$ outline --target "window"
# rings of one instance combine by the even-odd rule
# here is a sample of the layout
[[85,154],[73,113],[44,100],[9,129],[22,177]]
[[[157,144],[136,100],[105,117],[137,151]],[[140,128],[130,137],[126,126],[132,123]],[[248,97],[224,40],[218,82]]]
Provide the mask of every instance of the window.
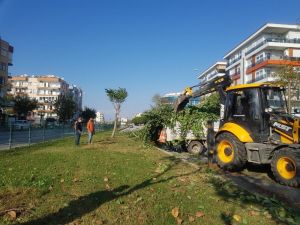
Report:
[[1,63],[0,66],[0,70],[5,71],[7,71],[7,65],[5,63]]
[[256,62],[261,62],[263,59],[263,54],[259,54],[261,55],[256,56]]
[[6,49],[2,47],[1,50],[1,55],[3,56],[7,56],[7,49]]
[[256,72],[256,76],[259,76],[263,74],[263,70],[260,70]]
[[252,88],[254,89],[245,89],[233,91],[234,92],[229,93],[226,104],[228,104],[228,108],[226,113],[226,117],[230,119],[237,120],[243,120],[247,118],[251,120],[255,119],[259,114],[259,106],[258,108],[259,102],[258,92],[257,89]]
[[270,108],[273,110],[277,112],[282,112],[286,113],[287,112],[285,99],[284,97],[283,90],[277,89],[276,89],[267,88],[263,90],[265,100],[267,104],[266,108]]

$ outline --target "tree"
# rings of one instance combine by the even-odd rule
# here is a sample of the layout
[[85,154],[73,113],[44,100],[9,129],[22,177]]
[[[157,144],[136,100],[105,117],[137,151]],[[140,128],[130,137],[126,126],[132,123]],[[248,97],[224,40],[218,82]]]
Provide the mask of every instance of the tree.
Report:
[[156,94],[152,97],[152,101],[155,105],[153,106],[158,106],[162,104],[161,97],[161,95],[157,94]]
[[85,107],[81,114],[82,117],[85,122],[86,122],[91,118],[93,118],[93,120],[96,116],[96,110],[92,108],[86,107]]
[[[290,65],[286,65],[278,70],[279,71],[275,74],[275,78],[277,78],[277,83],[286,87],[287,87],[287,91],[288,107],[288,112],[291,113],[291,102],[293,95],[292,91],[298,89],[299,89],[300,81],[300,72],[296,70],[295,69],[294,67]],[[298,95],[297,98],[299,97]]]
[[220,115],[220,98],[218,93],[212,93],[202,101],[201,101],[199,106],[203,112],[212,113],[218,116]]
[[14,99],[13,95],[9,94],[6,94],[2,97],[0,97],[0,107],[6,107],[6,106],[11,104],[12,103]]
[[72,118],[73,113],[75,112],[76,106],[76,105],[71,95],[65,94],[60,94],[57,99],[54,103],[54,111],[57,115],[59,119],[59,121],[64,123],[68,120]]
[[147,120],[146,116],[142,114],[142,115],[134,117],[134,118],[130,121],[136,125],[141,125],[146,123],[147,121]]
[[28,112],[32,111],[37,108],[37,103],[38,103],[36,99],[31,99],[26,95],[21,96],[17,95],[19,96],[14,97],[12,101],[14,102],[14,104],[13,108],[19,119],[20,117],[25,119],[28,113]]
[[[188,132],[192,131],[194,135],[199,137],[204,135],[204,129],[203,125],[209,120],[215,121],[219,118],[220,112],[220,102],[218,94],[214,93],[209,96],[197,106],[189,106],[180,111],[175,113],[172,105],[167,105],[161,104],[154,107],[147,111],[142,114],[144,126],[143,128],[135,133],[136,136],[141,139],[145,143],[157,142],[160,132],[164,127],[168,127],[173,128],[178,121],[180,125],[180,133],[182,140],[184,140]],[[135,118],[131,121],[135,122]]]
[[121,104],[125,101],[128,95],[128,94],[125,88],[119,88],[117,89],[105,89],[105,91],[110,100],[113,104],[115,111],[115,118],[113,131],[111,136],[112,138],[115,136],[115,132],[117,127],[117,123],[120,113],[121,108]]

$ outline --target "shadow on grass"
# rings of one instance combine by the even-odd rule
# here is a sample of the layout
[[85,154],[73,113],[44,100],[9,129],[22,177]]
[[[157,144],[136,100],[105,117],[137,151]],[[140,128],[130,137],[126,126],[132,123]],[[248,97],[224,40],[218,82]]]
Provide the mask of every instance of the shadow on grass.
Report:
[[[253,194],[246,191],[242,190],[231,182],[218,177],[219,176],[212,176],[209,180],[215,190],[217,195],[224,201],[229,202],[233,202],[242,206],[249,211],[249,216],[264,216],[269,218],[273,220],[278,223],[291,224],[298,224],[300,216],[300,210],[298,209],[288,207],[272,197],[270,193],[272,192],[265,191],[274,188],[274,184],[266,183],[259,179],[252,178],[248,178],[244,181],[238,181],[247,183],[249,189],[256,190],[260,194]],[[235,210],[233,209],[230,211],[225,211],[220,214],[221,219],[223,220],[225,224],[232,224],[237,221],[234,221]],[[260,186],[264,186],[264,190],[258,190]],[[262,209],[256,208],[258,206],[264,207]],[[230,178],[233,180],[236,178],[234,176]],[[264,197],[264,196],[271,196],[269,197]],[[245,206],[249,206],[248,208]]]
[[66,207],[60,209],[56,212],[37,219],[32,220],[27,222],[21,223],[21,225],[32,225],[51,224],[55,225],[60,224],[67,224],[75,220],[80,218],[86,214],[93,211],[105,203],[112,201],[116,199],[130,194],[141,189],[148,187],[155,184],[167,182],[167,181],[178,178],[178,177],[187,176],[198,172],[198,170],[183,174],[175,176],[170,176],[163,179],[158,179],[173,167],[181,161],[173,157],[163,157],[164,160],[168,159],[172,164],[162,172],[130,188],[128,185],[123,185],[116,188],[112,190],[103,190],[88,194],[70,202]]

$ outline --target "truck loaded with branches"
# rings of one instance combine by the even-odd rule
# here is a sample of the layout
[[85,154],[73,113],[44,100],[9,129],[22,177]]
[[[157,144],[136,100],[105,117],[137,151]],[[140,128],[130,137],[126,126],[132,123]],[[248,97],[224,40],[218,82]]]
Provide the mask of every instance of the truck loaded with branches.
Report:
[[194,154],[199,154],[204,152],[206,139],[206,124],[208,120],[217,121],[219,117],[220,106],[218,95],[213,94],[203,100],[201,104],[196,106],[189,106],[177,113],[174,112],[173,106],[160,104],[156,104],[152,109],[145,112],[142,116],[144,120],[144,128],[140,131],[136,133],[145,143],[153,143],[177,150],[187,150]]

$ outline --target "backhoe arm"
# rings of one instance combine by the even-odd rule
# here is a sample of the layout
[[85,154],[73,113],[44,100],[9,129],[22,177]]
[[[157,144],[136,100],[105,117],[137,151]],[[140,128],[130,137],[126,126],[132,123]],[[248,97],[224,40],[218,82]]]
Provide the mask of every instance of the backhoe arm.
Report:
[[[219,93],[220,97],[220,101],[224,104],[226,95],[225,90],[226,88],[230,86],[232,82],[230,77],[228,76],[230,75],[225,75],[221,76],[218,76],[211,80],[202,84],[200,84],[190,87],[186,88],[182,94],[180,95],[175,103],[174,108],[174,112],[178,112],[184,109],[184,108],[188,103],[190,98],[194,98],[208,94],[216,91]],[[192,88],[196,88],[194,87],[199,87],[198,91],[193,92]]]

